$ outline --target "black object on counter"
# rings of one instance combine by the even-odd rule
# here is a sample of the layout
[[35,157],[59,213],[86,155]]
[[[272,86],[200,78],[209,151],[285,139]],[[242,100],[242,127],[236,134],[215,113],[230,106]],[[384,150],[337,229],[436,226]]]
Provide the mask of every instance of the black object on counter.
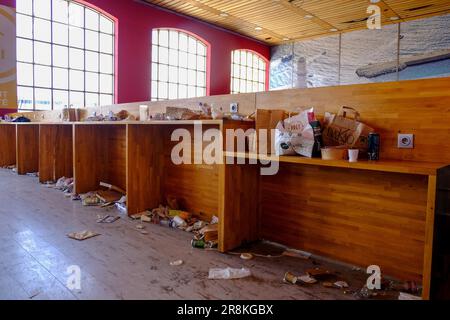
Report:
[[12,121],[12,122],[17,123],[26,123],[31,122],[30,119],[27,118],[23,116],[19,117]]
[[380,135],[376,133],[370,133],[368,137],[368,158],[369,160],[378,161],[380,158],[380,146],[381,142],[380,139]]

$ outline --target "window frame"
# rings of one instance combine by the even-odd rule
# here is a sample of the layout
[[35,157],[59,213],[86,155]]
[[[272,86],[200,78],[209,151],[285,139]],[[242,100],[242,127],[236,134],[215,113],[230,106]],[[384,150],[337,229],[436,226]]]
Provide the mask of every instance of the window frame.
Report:
[[[231,51],[231,55],[230,84],[230,94],[236,94],[251,93],[269,91],[269,65],[270,63],[268,59],[261,54],[253,50],[249,49],[236,49]],[[263,70],[258,67],[258,69],[255,69],[254,66],[249,66],[252,70],[264,71],[264,83],[260,82],[258,76],[258,81],[250,80],[249,81],[247,73],[245,78],[240,77],[240,74],[237,78],[234,73],[234,69],[235,65],[239,65],[239,70],[240,72],[242,67],[248,68],[249,67],[247,63],[244,65],[240,63],[236,64],[234,60],[234,56],[236,52],[242,52],[251,53],[252,55],[257,57],[263,61],[265,66],[265,70]],[[246,82],[251,81],[251,82],[264,85],[264,90],[262,91],[259,90],[255,91],[254,90],[242,92],[241,93],[239,85],[239,90],[235,91],[234,88],[234,80],[239,80],[239,82],[244,81]]]
[[[16,64],[31,66],[32,70],[32,84],[21,84],[17,83],[17,97],[18,109],[22,111],[47,111],[60,110],[55,108],[55,92],[67,96],[67,107],[72,107],[71,94],[83,95],[83,101],[82,106],[75,107],[93,107],[87,106],[88,94],[97,95],[97,107],[102,106],[101,102],[102,96],[110,96],[114,105],[118,100],[118,74],[117,61],[118,57],[117,53],[118,45],[118,19],[102,9],[83,0],[66,0],[68,5],[66,10],[69,10],[69,4],[74,3],[82,7],[83,17],[83,21],[82,26],[71,24],[69,20],[62,22],[53,16],[55,3],[55,0],[50,0],[50,17],[41,17],[36,15],[34,0],[31,3],[31,13],[23,13],[16,10],[16,15],[26,17],[30,19],[32,24],[31,36],[16,35],[16,42],[23,41],[31,42],[32,48],[31,57],[30,61],[19,60],[18,55],[16,58]],[[35,71],[36,67],[44,67],[50,71],[50,87],[44,86],[36,85]],[[50,29],[49,40],[37,39],[35,35],[35,20],[45,22],[50,24]],[[41,45],[49,46],[51,55],[49,64],[36,62],[36,44]],[[39,108],[43,103],[38,104],[36,98],[36,90],[50,90],[50,108],[47,109]],[[19,89],[32,90],[32,104],[31,108],[20,108],[22,100],[19,96]],[[83,33],[83,48],[77,47],[70,43],[70,34],[71,28],[78,29]],[[71,50],[81,50],[83,53],[83,68],[77,68],[70,65]],[[71,89],[70,84],[71,72],[81,72],[83,79],[83,90],[75,89]],[[60,66],[55,63],[54,55],[55,48],[67,50],[67,66]],[[67,29],[67,43],[64,44],[55,42],[54,33],[55,26],[59,26]],[[89,31],[94,32],[99,36],[96,50],[86,48],[86,36]],[[59,70],[67,73],[67,84],[66,88],[55,86],[55,71]],[[98,17],[98,27],[93,29],[86,25],[86,20],[87,10],[93,11]],[[102,75],[112,77],[111,89],[112,93],[103,92],[100,88]],[[112,43],[112,53],[101,50],[101,41],[102,35],[111,37]],[[98,61],[94,71],[87,69],[87,53],[98,55]],[[112,64],[110,73],[101,72],[101,67],[102,55],[107,56],[111,59]],[[96,90],[88,90],[87,85],[89,75],[96,75],[98,85]],[[101,24],[102,18],[109,20],[112,24],[112,29],[110,33],[101,31]]]
[[[170,84],[175,85],[178,87],[185,84],[181,83],[178,75],[177,82],[171,82],[169,78],[167,81],[159,81],[159,72],[153,69],[153,65],[156,64],[159,68],[159,65],[165,65],[167,68],[174,67],[178,70],[183,69],[195,71],[196,73],[201,72],[205,72],[205,96],[210,96],[210,74],[211,52],[211,44],[206,40],[200,36],[190,31],[178,28],[168,27],[159,27],[151,29],[151,40],[150,63],[150,101],[168,101],[180,99],[189,99],[189,95],[184,98],[180,98],[179,92],[176,98],[170,98],[169,88]],[[159,40],[157,44],[154,43],[153,35],[156,30],[157,32],[166,31],[169,33],[174,31],[178,33],[178,35],[183,34],[187,36],[189,43],[189,36],[195,39],[197,46],[199,41],[205,48],[205,55],[199,55],[196,51],[195,56],[197,60],[199,56],[205,58],[205,71],[199,70],[196,66],[195,70],[188,67],[187,68],[181,67],[179,63],[175,65],[171,65],[170,62],[166,63],[161,63],[159,57],[159,52],[158,55],[158,59],[155,60],[153,54],[153,50],[155,46],[158,48],[158,52],[160,47],[167,48],[161,45]],[[168,87],[167,91],[168,93],[168,98],[160,98],[159,91],[156,96],[153,91],[153,85],[155,81],[158,86],[160,82],[166,83]],[[177,56],[179,60],[180,52],[186,52],[177,48],[171,48],[170,43],[170,39],[167,47],[169,54],[171,50],[177,52]],[[196,84],[194,88],[204,88]],[[153,75],[156,71],[157,75],[156,80]],[[189,92],[189,82],[186,86]],[[202,96],[195,95],[195,97],[200,97]],[[178,45],[180,40],[178,38]],[[188,50],[186,53],[189,55]],[[167,77],[170,77],[169,73]]]

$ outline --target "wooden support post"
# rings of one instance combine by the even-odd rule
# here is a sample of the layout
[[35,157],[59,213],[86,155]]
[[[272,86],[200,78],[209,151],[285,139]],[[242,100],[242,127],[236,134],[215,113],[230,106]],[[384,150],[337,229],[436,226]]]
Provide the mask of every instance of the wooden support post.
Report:
[[17,169],[17,173],[21,175],[28,173],[34,173],[39,171],[39,124],[17,124],[16,139],[16,149]]

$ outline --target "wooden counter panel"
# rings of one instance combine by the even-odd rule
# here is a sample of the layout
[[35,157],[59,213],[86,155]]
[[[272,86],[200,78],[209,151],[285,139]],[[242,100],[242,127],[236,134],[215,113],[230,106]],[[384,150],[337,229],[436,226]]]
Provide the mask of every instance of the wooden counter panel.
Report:
[[[164,198],[170,195],[179,198],[184,209],[197,215],[201,218],[209,221],[213,215],[218,216],[218,212],[219,208],[218,204],[219,172],[219,165],[194,164],[195,152],[192,147],[191,154],[192,164],[187,164],[175,165],[172,161],[171,156],[172,148],[180,142],[171,142],[171,137],[172,133],[175,128],[182,128],[186,129],[191,133],[192,143],[193,146],[194,133],[192,126],[165,126],[161,128],[163,135],[164,147],[164,169],[163,190]],[[219,129],[219,125],[204,125],[202,128],[203,131],[213,128]],[[204,142],[203,147],[210,143]]]
[[48,181],[55,181],[62,177],[73,177],[73,127],[66,125],[40,125],[40,131],[39,174],[40,182],[44,183]]
[[103,125],[99,126],[89,125],[76,125],[74,128],[74,167],[75,189],[75,193],[83,193],[98,190],[100,181],[112,184],[126,190],[126,125]]
[[39,171],[39,124],[32,124],[26,125],[18,124],[17,127],[16,145],[17,163],[17,173],[22,175],[28,173],[33,173]]
[[412,175],[362,171],[358,170],[282,164],[278,176],[261,176],[261,238],[279,242],[300,249],[364,267],[374,264],[379,265],[384,273],[404,279],[422,280],[427,204],[427,195],[428,177]]
[[5,166],[16,165],[16,126],[13,124],[0,124],[0,167]]

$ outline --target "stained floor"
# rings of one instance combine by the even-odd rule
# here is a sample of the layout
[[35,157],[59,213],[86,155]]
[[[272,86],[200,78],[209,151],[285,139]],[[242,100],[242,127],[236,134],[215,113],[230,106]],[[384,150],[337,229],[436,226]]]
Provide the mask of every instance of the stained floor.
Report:
[[[282,281],[285,272],[290,271],[301,276],[309,268],[320,266],[332,271],[350,284],[352,291],[361,288],[368,276],[347,266],[324,261],[316,257],[307,260],[289,257],[273,258],[257,257],[246,262],[238,256],[192,248],[190,244],[191,235],[182,231],[149,224],[145,224],[148,235],[143,235],[134,227],[137,223],[124,216],[113,224],[96,224],[97,214],[105,214],[105,209],[93,207],[83,207],[80,202],[68,199],[59,191],[39,184],[36,178],[16,175],[8,170],[0,169],[0,299],[230,299],[234,300],[253,299],[356,299],[354,295],[346,293],[342,289],[326,288],[320,284],[310,285],[290,285]],[[253,277],[236,280],[208,280],[208,269],[221,267],[250,268]],[[69,275],[66,270],[73,265],[79,266],[81,271],[81,289],[70,290],[67,286]],[[87,229],[100,233],[98,237],[80,242],[68,238],[66,234]],[[185,263],[180,266],[170,266],[170,262],[181,259]]]

